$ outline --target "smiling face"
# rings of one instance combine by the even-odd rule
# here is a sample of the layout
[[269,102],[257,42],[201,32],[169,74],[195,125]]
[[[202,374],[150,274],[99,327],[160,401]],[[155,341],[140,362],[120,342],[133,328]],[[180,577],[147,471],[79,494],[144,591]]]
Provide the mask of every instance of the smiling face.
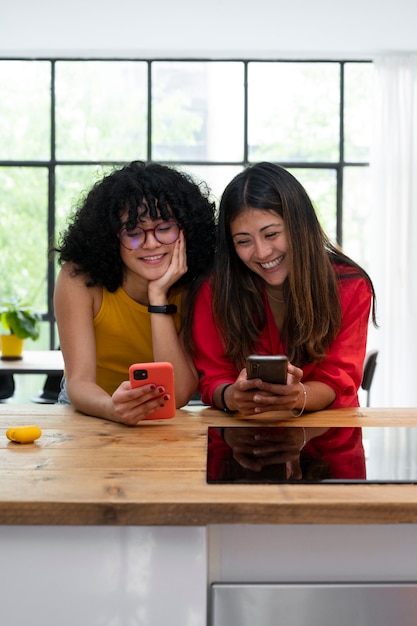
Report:
[[248,268],[257,274],[269,285],[278,287],[283,284],[288,275],[287,253],[288,249],[285,225],[283,220],[275,211],[249,208],[241,212],[230,224],[231,234],[237,255]]
[[121,257],[126,269],[127,278],[142,279],[146,282],[152,281],[162,277],[167,271],[170,265],[174,249],[173,243],[165,244],[160,242],[155,236],[154,230],[157,225],[166,222],[162,219],[154,220],[144,216],[138,221],[138,226],[146,231],[146,236],[142,245],[137,249],[127,249],[124,245],[120,244],[120,251]]

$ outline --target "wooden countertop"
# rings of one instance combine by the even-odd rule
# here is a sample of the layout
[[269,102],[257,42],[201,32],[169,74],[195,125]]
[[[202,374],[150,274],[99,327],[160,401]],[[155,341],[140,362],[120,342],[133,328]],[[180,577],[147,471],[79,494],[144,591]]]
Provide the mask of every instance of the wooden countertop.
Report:
[[[243,523],[282,524],[306,523],[325,524],[362,524],[417,523],[417,485],[324,484],[256,485],[206,485],[207,426],[278,425],[275,418],[252,419],[232,417],[209,408],[193,407],[179,410],[173,420],[144,422],[133,428],[80,414],[69,407],[54,405],[24,405],[2,404],[0,410],[0,524],[55,525],[197,525]],[[280,415],[279,425],[330,426],[357,426],[378,425],[417,426],[417,409],[384,409],[362,408],[331,410],[308,414],[298,419],[288,419],[288,413]],[[5,435],[8,426],[34,424],[42,428],[42,437],[34,444],[18,444],[8,441]]]

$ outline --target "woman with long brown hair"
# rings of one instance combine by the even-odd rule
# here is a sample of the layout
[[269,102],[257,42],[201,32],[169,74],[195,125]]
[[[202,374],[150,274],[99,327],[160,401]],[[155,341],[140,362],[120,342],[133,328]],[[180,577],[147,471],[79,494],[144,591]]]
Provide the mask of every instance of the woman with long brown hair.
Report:
[[[266,162],[252,165],[236,176],[225,189],[220,203],[216,261],[214,275],[201,286],[194,311],[193,332],[189,342],[200,378],[200,387],[203,401],[218,408],[247,414],[286,409],[293,410],[293,415],[331,407],[358,406],[358,391],[362,378],[370,312],[376,326],[374,292],[371,280],[365,271],[332,243],[321,227],[310,199],[299,181],[281,166]],[[245,367],[246,357],[254,353],[264,355],[285,354],[289,359],[287,385],[267,383],[257,379],[248,380]]]

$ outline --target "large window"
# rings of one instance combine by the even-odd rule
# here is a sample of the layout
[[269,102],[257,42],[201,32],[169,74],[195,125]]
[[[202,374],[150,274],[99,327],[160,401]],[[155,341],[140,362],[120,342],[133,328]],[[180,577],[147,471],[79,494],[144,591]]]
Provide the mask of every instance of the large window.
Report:
[[249,163],[262,160],[274,161],[289,169],[304,185],[313,200],[323,226],[330,236],[366,267],[366,246],[363,238],[368,204],[370,106],[372,95],[372,63],[365,61],[297,61],[111,60],[32,60],[0,60],[0,218],[1,222],[0,299],[16,293],[30,300],[44,313],[42,347],[56,347],[58,342],[53,316],[52,299],[57,267],[52,259],[48,259],[49,243],[56,241],[80,195],[109,168],[135,159],[158,161],[178,167],[207,182],[217,203],[225,186],[233,176]]

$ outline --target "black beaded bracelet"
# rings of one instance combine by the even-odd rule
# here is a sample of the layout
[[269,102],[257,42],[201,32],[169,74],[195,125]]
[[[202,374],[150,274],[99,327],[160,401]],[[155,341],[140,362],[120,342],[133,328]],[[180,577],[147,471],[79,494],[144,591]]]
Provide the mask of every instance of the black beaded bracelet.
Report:
[[222,410],[227,413],[232,413],[233,411],[229,409],[226,403],[225,398],[225,393],[226,389],[232,385],[234,383],[230,383],[228,384],[227,384],[223,387],[220,395],[220,399],[222,407]]

